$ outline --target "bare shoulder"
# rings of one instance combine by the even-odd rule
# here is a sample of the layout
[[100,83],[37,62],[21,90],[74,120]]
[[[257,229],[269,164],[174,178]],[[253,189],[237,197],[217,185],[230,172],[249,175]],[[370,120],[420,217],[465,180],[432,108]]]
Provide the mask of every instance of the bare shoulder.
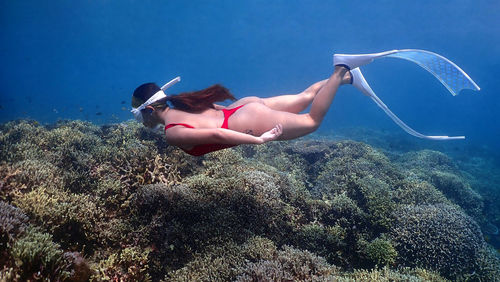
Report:
[[226,106],[215,104],[213,104],[214,108],[217,110],[221,110],[226,108]]

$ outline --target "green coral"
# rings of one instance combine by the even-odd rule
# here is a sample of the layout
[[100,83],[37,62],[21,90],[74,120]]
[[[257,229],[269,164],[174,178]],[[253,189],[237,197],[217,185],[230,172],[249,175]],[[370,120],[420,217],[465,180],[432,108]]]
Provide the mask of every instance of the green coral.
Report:
[[390,281],[409,281],[422,282],[426,281],[441,282],[450,281],[438,275],[438,273],[418,268],[402,268],[395,270],[391,269],[387,267],[381,269],[365,270],[356,270],[352,273],[347,273],[338,275],[334,277],[334,280],[339,282],[364,281],[368,282],[375,281],[387,282]]
[[71,275],[65,271],[61,271],[60,265],[64,263],[63,252],[60,248],[60,246],[52,241],[52,237],[48,233],[43,233],[33,228],[29,228],[26,232],[26,234],[20,238],[14,243],[10,252],[15,262],[16,266],[22,270],[20,275],[21,275],[22,280],[30,278],[43,277],[63,280]]
[[141,249],[137,247],[127,247],[119,251],[119,253],[110,255],[107,259],[100,261],[98,265],[94,267],[95,274],[93,274],[91,278],[92,280],[107,281],[151,281],[151,278],[148,272],[148,260],[151,250],[147,249]]
[[223,242],[217,246],[210,246],[204,252],[194,255],[193,259],[183,267],[177,270],[171,272],[165,277],[165,281],[229,281],[234,280],[237,275],[241,273],[241,270],[246,263],[259,261],[272,258],[276,252],[276,247],[272,241],[262,237],[256,236],[251,238],[244,243],[239,245],[231,241]]
[[491,246],[484,246],[479,252],[476,262],[477,266],[477,271],[476,271],[462,275],[463,280],[467,280],[474,281],[472,280],[489,281],[496,281],[500,279],[500,257],[498,253],[498,250],[494,250]]
[[246,265],[241,273],[236,280],[240,282],[247,281],[261,281],[265,280],[280,281],[315,281],[328,280],[330,274],[336,271],[335,267],[328,264],[325,259],[317,256],[307,251],[302,251],[286,246],[281,251],[277,252],[273,258],[268,260],[261,260],[257,262],[251,262]]
[[362,197],[362,201],[366,203],[366,205],[371,223],[376,228],[380,228],[384,230],[390,228],[392,221],[391,215],[397,205],[394,200],[393,192],[390,186],[381,180],[373,177],[374,176],[368,176],[359,180],[360,190]]
[[455,174],[439,171],[435,171],[430,175],[431,179],[431,183],[445,195],[449,199],[457,204],[461,207],[471,216],[480,222],[484,221],[483,216],[483,211],[484,205],[482,196],[475,192],[465,180]]
[[37,140],[44,136],[45,131],[43,127],[34,121],[19,120],[21,121],[14,121],[3,125],[0,132],[0,159],[10,163],[12,163],[32,157],[34,159],[44,158],[44,152],[40,147],[32,143],[34,139]]
[[391,266],[395,264],[398,254],[391,241],[387,239],[383,236],[382,236],[373,240],[367,244],[364,249],[364,252],[368,260],[379,266],[383,266],[387,265]]
[[349,196],[355,196],[356,191],[359,186],[359,181],[365,177],[371,176],[387,184],[391,187],[396,186],[403,177],[401,173],[390,163],[387,157],[380,152],[363,143],[349,141],[335,143],[328,160],[324,165],[322,170],[318,175],[313,193],[317,197],[323,199],[331,199],[337,195],[342,193],[347,192]]
[[40,187],[15,199],[13,203],[36,220],[37,223],[43,226],[55,236],[59,239],[64,241],[68,245],[85,245],[88,241],[97,240],[94,229],[96,223],[102,214],[91,197],[87,195],[79,194],[73,194],[53,188]]
[[405,265],[413,267],[421,267],[437,271],[446,277],[455,278],[466,273],[471,273],[478,270],[476,265],[479,252],[484,246],[484,241],[478,225],[474,220],[455,207],[443,204],[433,205],[404,206],[394,212],[395,224],[391,231],[390,236],[399,255],[398,259]]
[[426,181],[432,184],[450,200],[461,207],[471,216],[480,222],[484,221],[483,211],[484,207],[484,199],[477,192],[473,190],[457,167],[448,156],[440,152],[429,150],[423,150],[416,152],[411,152],[403,155],[397,160],[400,165],[413,175],[413,178]]
[[297,230],[295,236],[293,243],[294,246],[310,251],[325,258],[330,262],[340,265],[347,265],[346,257],[345,253],[347,246],[344,241],[347,234],[345,229],[337,225],[333,226],[324,226],[317,223],[312,223],[304,226]]
[[405,205],[438,204],[451,204],[451,203],[442,192],[436,189],[433,185],[426,181],[418,180],[408,180],[404,184],[394,191],[394,199],[397,203]]
[[253,234],[270,236],[277,241],[282,240],[288,236],[295,221],[303,217],[297,208],[283,202],[277,180],[260,171],[248,171],[237,176],[223,178],[220,174],[216,179],[202,174],[185,180],[186,184],[169,186],[161,185],[149,185],[139,188],[132,202],[133,212],[138,222],[153,222],[144,229],[149,239],[154,242],[160,242],[158,248],[165,250],[164,259],[173,256],[180,261],[170,259],[164,263],[172,265],[189,259],[192,254],[202,248],[216,238],[223,237],[229,240],[242,241]]
[[432,150],[422,150],[420,151],[414,151],[403,154],[396,158],[396,162],[406,169],[414,173],[418,177],[423,179],[427,179],[428,173],[434,171],[442,171],[452,173],[458,173],[457,167],[452,160],[452,159],[445,154],[444,153]]

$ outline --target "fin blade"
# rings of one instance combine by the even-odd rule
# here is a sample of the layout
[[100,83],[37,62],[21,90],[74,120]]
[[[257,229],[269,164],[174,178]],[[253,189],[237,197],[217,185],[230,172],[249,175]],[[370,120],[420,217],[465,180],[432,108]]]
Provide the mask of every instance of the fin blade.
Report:
[[454,96],[464,89],[469,89],[479,91],[480,87],[458,66],[448,59],[438,54],[429,51],[416,49],[404,49],[388,55],[385,57],[390,57],[404,59],[415,63],[425,69],[436,77],[449,91]]
[[407,125],[392,112],[378,97],[375,93],[371,93],[370,97],[392,120],[405,131],[409,134],[419,138],[427,139],[432,140],[452,140],[465,139],[465,136],[428,136],[420,133],[416,131]]

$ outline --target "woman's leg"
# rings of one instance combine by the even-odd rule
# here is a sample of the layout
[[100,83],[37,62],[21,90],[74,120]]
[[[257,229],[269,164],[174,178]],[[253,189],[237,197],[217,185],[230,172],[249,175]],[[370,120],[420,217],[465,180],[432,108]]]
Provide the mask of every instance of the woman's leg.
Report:
[[293,113],[298,113],[305,110],[311,103],[319,90],[322,86],[326,83],[327,79],[320,81],[315,83],[302,92],[297,94],[290,94],[277,96],[266,98],[262,98],[255,96],[250,96],[242,98],[228,106],[227,108],[232,108],[237,107],[244,104],[253,103],[260,103],[265,105],[273,110],[282,111]]
[[339,86],[346,83],[344,77],[348,72],[346,68],[342,67],[335,67],[335,71],[328,80],[324,83],[317,93],[312,102],[310,112],[303,114],[297,114],[283,111],[275,110],[261,103],[252,103],[242,108],[236,112],[229,122],[231,129],[256,135],[259,135],[275,126],[279,123],[283,125],[283,133],[279,140],[287,140],[297,138],[313,132],[318,128],[327,112],[335,96]]
[[266,98],[261,98],[262,103],[270,108],[275,110],[288,112],[293,113],[299,113],[305,110],[312,102],[314,98],[322,87],[326,83],[328,79],[327,79],[317,82],[310,86],[302,92],[298,94],[283,95]]
[[[322,87],[329,79],[324,79],[326,80],[319,81],[313,84],[306,89],[302,92],[298,94],[293,94],[276,96],[267,98],[262,98],[254,96],[245,97],[235,102],[226,108],[233,108],[244,104],[253,103],[261,103],[265,105],[274,110],[287,112],[294,113],[299,113],[305,110],[312,102],[314,98]],[[350,75],[348,71],[343,78],[343,83],[350,83]]]

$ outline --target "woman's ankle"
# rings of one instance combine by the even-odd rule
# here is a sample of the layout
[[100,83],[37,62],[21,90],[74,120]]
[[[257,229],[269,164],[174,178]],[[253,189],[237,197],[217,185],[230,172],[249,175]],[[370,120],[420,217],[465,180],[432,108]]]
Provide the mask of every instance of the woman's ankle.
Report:
[[342,78],[342,83],[341,83],[342,85],[347,84],[352,84],[353,80],[352,73],[351,75],[350,71],[347,71]]

